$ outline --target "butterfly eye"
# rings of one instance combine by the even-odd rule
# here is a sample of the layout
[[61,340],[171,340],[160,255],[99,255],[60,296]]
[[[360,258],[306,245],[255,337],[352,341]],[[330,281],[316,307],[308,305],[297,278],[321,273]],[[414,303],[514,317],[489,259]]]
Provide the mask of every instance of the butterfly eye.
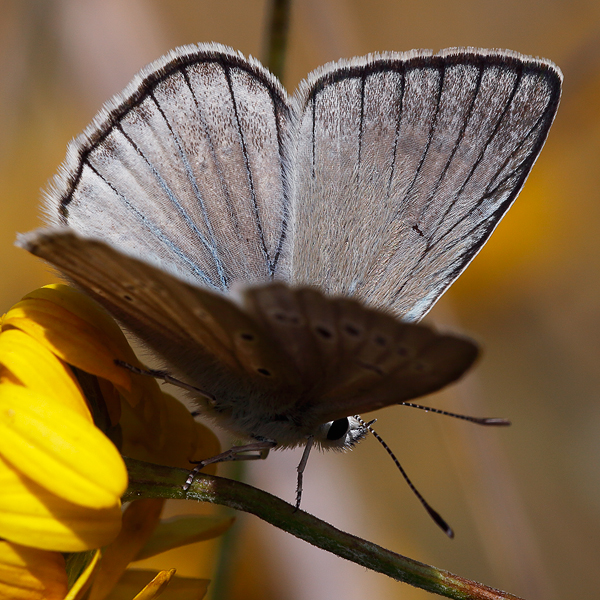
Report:
[[348,417],[343,417],[345,418],[338,419],[332,422],[327,433],[327,439],[332,441],[339,440],[347,434],[350,425]]

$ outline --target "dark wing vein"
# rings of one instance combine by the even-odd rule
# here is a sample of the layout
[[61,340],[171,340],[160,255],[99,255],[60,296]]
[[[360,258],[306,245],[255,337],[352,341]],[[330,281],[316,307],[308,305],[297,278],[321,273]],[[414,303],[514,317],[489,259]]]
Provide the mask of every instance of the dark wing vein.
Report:
[[[403,283],[393,297],[398,298],[411,280],[412,276],[421,269],[426,258],[430,258],[433,249],[465,222],[471,218],[473,214],[483,203],[488,198],[494,196],[495,190],[490,191],[493,182],[522,146],[544,117],[543,112],[536,123],[513,151],[509,155],[498,169],[494,177],[488,185],[485,192],[467,213],[462,216],[445,231],[440,236],[437,240],[428,242]],[[509,110],[522,80],[522,70],[517,75],[512,89],[501,115],[465,179],[455,196],[444,212],[438,222],[443,223],[454,209],[471,179],[485,156],[486,151],[498,133]],[[504,212],[502,208],[506,203],[511,201],[518,189],[516,186],[514,191],[501,206],[496,208],[490,217],[481,222],[476,223],[474,227],[447,246],[442,247],[444,252],[460,244],[483,225],[492,225],[501,217]],[[477,92],[473,98],[469,112],[461,130],[462,135],[465,131],[472,113],[472,109],[477,97]],[[467,257],[472,256],[477,252],[481,244],[477,243],[465,251]],[[460,144],[460,137],[443,172],[446,173],[450,163]],[[465,261],[461,261],[450,273],[455,274],[462,269]],[[482,76],[485,68],[481,68],[477,84],[477,91],[479,91]],[[444,267],[430,275],[434,277],[444,273]],[[531,158],[530,154],[518,167],[522,167]],[[426,203],[429,204],[435,195],[435,189]],[[479,236],[479,240],[485,239],[485,235]],[[436,186],[436,190],[442,179],[441,177]],[[512,173],[503,179],[510,179]]]
[[[229,284],[217,247],[215,236],[210,219],[209,220],[204,201],[191,167],[190,163],[179,135],[173,127],[156,98],[153,92],[150,92],[150,96],[155,104],[158,111],[168,128],[174,140],[188,180],[192,188],[194,195],[200,206],[201,210],[210,238],[210,243],[207,239],[200,231],[183,206],[161,177],[159,181],[171,201],[188,226],[198,237],[205,246],[214,260],[221,283],[222,290],[226,290]],[[152,165],[147,161],[154,175],[158,180],[159,175]]]
[[[479,155],[473,164],[466,178],[441,218],[442,223],[453,209],[469,183],[478,167],[483,160],[487,149],[497,134],[508,111],[513,101],[522,78],[522,74],[520,71],[500,117],[495,126],[481,150]],[[484,195],[474,206],[472,210],[458,220],[455,224],[450,227],[448,231],[443,233],[441,237],[443,237],[470,216],[474,209],[478,208],[488,196]],[[480,84],[485,68],[482,68],[478,82],[478,91]],[[505,167],[508,158],[497,172],[497,174]],[[474,104],[476,100],[476,94],[473,99]],[[465,127],[469,124],[465,121]],[[457,144],[455,150],[459,149]]]
[[[481,87],[481,83],[485,68],[480,68],[473,96],[468,110],[458,135],[456,142],[440,175],[427,200],[427,205],[432,201],[436,194],[451,165],[456,154],[464,139],[465,132],[470,122],[475,104]],[[448,214],[452,211],[457,201],[480,161],[483,157],[484,152],[483,150],[457,193],[455,198],[448,206],[439,222],[443,222]]]
[[361,75],[361,82],[360,97],[361,101],[360,112],[360,118],[358,136],[358,157],[356,170],[357,176],[360,172],[362,154],[362,150],[364,129],[364,112],[365,96],[366,74],[363,72]]
[[[431,118],[431,123],[426,144],[412,180],[399,204],[402,207],[409,198],[412,191],[426,161],[428,156],[432,141],[434,137],[438,118],[443,90],[444,80],[446,69],[445,65],[438,69],[440,78],[438,84],[438,91],[436,101],[435,110]],[[422,213],[428,207],[424,204]]]
[[[512,179],[529,166],[536,154],[531,152],[526,155],[525,159],[504,175],[502,179],[498,180],[499,175],[503,172],[505,168],[520,151],[533,134],[534,135],[547,116],[543,111],[535,123],[514,149],[505,159],[488,184],[485,191],[469,212],[459,219],[433,243],[426,250],[432,249],[452,233],[461,224],[468,219],[488,198],[493,198],[506,182]],[[467,179],[459,191],[457,197],[446,211],[441,219],[442,223],[464,190],[476,167],[482,159],[486,149],[497,132],[500,124],[513,98],[519,83],[520,77],[510,99],[496,128],[483,149],[477,162],[471,170]],[[514,190],[509,196],[483,223],[493,222],[502,216],[503,212],[502,208],[512,200],[518,189],[513,186]],[[461,242],[464,237],[469,237],[482,223],[478,223],[461,238],[458,238],[444,249],[452,248]]]
[[241,148],[242,150],[253,210],[253,214],[260,239],[260,246],[266,263],[269,264],[269,269],[272,274],[273,270],[265,240],[257,203],[255,186],[249,158],[239,113],[236,99],[231,78],[231,71],[229,66],[223,66],[232,102]]
[[204,283],[214,289],[215,286],[205,272],[200,269],[196,262],[191,259],[176,243],[167,236],[164,233],[156,224],[140,211],[125,197],[123,193],[102,175],[86,158],[86,163],[89,169],[114,192],[143,225],[175,254],[183,260],[190,268],[194,274],[201,278]]
[[[191,220],[181,205],[173,191],[156,168],[148,158],[144,152],[134,140],[124,130],[119,122],[116,127],[136,152],[144,161],[152,174],[171,202],[177,209],[179,213],[196,234],[197,233],[201,242],[214,257],[214,247],[200,232]],[[130,202],[127,206],[131,206]],[[159,112],[162,113],[159,108]]]
[[386,201],[389,201],[392,188],[392,183],[394,179],[398,145],[402,121],[405,86],[405,78],[406,76],[404,68],[402,71],[398,71],[401,76],[401,84],[399,101],[399,110],[396,125],[395,135],[389,179],[386,194]]
[[282,214],[281,233],[279,239],[271,264],[271,276],[274,276],[287,234],[287,226],[289,218],[289,205],[290,197],[289,184],[284,164],[284,145],[282,137],[281,125],[278,116],[278,103],[272,90],[268,87],[273,108],[273,115],[277,133],[277,139],[280,161],[280,173],[282,184],[282,195],[281,204]]

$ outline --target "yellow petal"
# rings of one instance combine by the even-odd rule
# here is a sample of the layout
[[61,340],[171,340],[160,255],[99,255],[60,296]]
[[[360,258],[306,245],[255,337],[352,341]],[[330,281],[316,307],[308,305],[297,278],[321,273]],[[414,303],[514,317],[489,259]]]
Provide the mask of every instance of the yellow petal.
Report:
[[[129,392],[125,397],[134,406],[141,398],[152,396],[151,387],[157,387],[157,382],[146,376],[133,375],[124,368],[114,364],[115,357],[137,367],[143,367],[136,357],[120,327],[105,310],[83,293],[64,285],[57,284],[41,288],[30,293],[5,316],[3,327],[20,327],[50,347],[50,349],[67,362],[87,372],[108,380]],[[27,318],[39,321],[39,326],[29,322]],[[131,379],[137,383],[131,391]]]
[[18,329],[10,329],[0,333],[0,363],[26,387],[36,392],[52,397],[54,401],[74,410],[91,421],[91,415],[80,388],[69,368],[50,351],[30,336]]
[[[153,596],[144,596],[145,590],[145,586],[150,586],[152,582],[148,583],[156,573],[156,571],[147,570],[129,569],[125,573],[111,593],[107,596],[107,600],[148,600],[151,598],[157,598],[157,593]],[[160,600],[201,600],[206,594],[210,581],[203,579],[178,577],[176,576],[171,578],[168,585],[160,593]],[[143,591],[136,595],[142,588]]]
[[89,562],[84,570],[75,582],[64,599],[65,600],[82,600],[85,596],[93,580],[93,578],[99,566],[101,557],[101,551],[97,550]]
[[111,316],[98,304],[87,295],[73,288],[63,284],[51,284],[27,294],[23,299],[36,299],[47,300],[72,313],[106,335],[112,348],[122,356],[120,357],[128,363],[136,360],[135,355],[119,326]]
[[[22,300],[35,300],[48,301],[81,319],[94,328],[96,334],[99,330],[102,335],[98,339],[110,349],[111,356],[141,368],[144,366],[137,358],[125,336],[117,323],[107,312],[87,295],[71,287],[60,284],[53,284],[34,291],[26,295]],[[158,388],[156,381],[146,376],[133,375],[121,367],[117,368],[135,381],[134,388],[126,397],[133,406],[142,398],[152,396],[152,387]],[[107,379],[120,386],[119,382],[89,368],[81,366],[81,369]],[[130,386],[124,386],[126,391],[130,391]],[[66,361],[77,366],[74,362]]]
[[89,600],[103,600],[121,577],[130,563],[150,536],[158,523],[164,503],[162,499],[146,499],[132,502],[123,513],[123,522],[121,531],[115,541],[104,549],[102,559],[99,570],[91,588]]
[[131,381],[129,371],[114,364],[115,359],[127,360],[113,342],[109,335],[67,310],[49,301],[41,299],[26,299],[13,306],[4,317],[3,328],[14,327],[20,329],[30,335],[66,362],[87,372],[106,379],[126,389],[130,389]]
[[120,455],[110,440],[97,428],[80,414],[57,403],[50,398],[13,384],[5,383],[0,386],[0,454],[17,469],[53,493],[71,502],[93,508],[108,508],[114,506],[127,487],[127,473]]
[[43,549],[64,552],[80,552],[101,547],[111,542],[117,535],[121,526],[121,509],[118,500],[112,507],[101,509],[92,509],[68,502],[48,491],[23,474],[16,471],[0,455],[0,533],[1,537],[16,543]]
[[184,516],[177,516],[160,522],[147,542],[136,556],[135,560],[141,560],[181,546],[218,537],[228,530],[234,521],[234,517],[225,517],[202,515],[188,515]]
[[65,568],[65,562],[62,554],[18,545],[4,541],[0,541],[0,598],[15,600],[63,600],[67,591],[67,576]]
[[168,571],[161,571],[143,588],[141,592],[134,597],[134,600],[153,600],[161,594],[173,577],[176,571],[175,569],[171,569]]

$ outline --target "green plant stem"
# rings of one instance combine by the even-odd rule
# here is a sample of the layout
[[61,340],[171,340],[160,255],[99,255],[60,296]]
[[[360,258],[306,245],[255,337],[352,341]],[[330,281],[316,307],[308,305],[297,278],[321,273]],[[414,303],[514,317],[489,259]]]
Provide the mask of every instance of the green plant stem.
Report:
[[271,0],[271,10],[266,35],[265,64],[269,69],[279,80],[283,82],[287,45],[291,5],[291,0]]
[[125,458],[130,478],[129,487],[123,499],[128,501],[140,498],[161,498],[190,499],[222,505],[253,514],[279,528],[314,545],[372,570],[383,573],[397,580],[445,597],[463,600],[521,600],[516,596],[503,592],[400,555],[352,535],[343,532],[301,510],[295,511],[293,506],[274,496],[245,484],[216,476],[199,474],[187,492],[183,491],[182,486],[189,474],[186,470],[160,466]]

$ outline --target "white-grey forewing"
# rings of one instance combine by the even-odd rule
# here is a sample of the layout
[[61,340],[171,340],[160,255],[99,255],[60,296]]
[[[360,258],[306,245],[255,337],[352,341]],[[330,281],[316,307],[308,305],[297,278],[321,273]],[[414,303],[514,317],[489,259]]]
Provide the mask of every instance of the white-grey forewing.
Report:
[[389,54],[333,64],[314,73],[301,88],[297,99],[298,125],[295,149],[294,200],[290,224],[291,274],[294,283],[316,285],[333,294],[355,295],[372,305],[391,308],[395,314],[410,319],[420,319],[479,251],[520,190],[544,142],[558,106],[562,74],[551,63],[507,52],[467,50],[446,51],[435,56],[427,53]]
[[87,131],[70,145],[66,161],[48,193],[50,218],[84,235],[100,238],[127,252],[158,264],[163,268],[201,284],[225,291],[235,280],[258,281],[271,279],[277,263],[284,227],[288,197],[282,163],[282,140],[287,134],[289,115],[286,93],[278,82],[255,61],[248,61],[228,48],[212,44],[179,48],[143,70],[128,88],[107,105]]

